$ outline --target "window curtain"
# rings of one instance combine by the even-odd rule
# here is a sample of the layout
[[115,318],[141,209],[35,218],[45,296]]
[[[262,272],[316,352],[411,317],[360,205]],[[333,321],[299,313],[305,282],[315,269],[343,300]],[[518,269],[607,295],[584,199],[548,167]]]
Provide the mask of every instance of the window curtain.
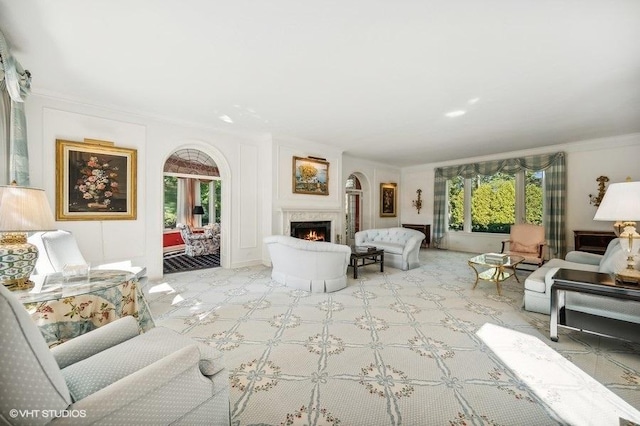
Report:
[[177,205],[177,223],[182,223],[187,225],[192,228],[198,225],[194,222],[194,216],[192,212],[195,204],[195,188],[198,182],[196,179],[188,178],[178,178]]
[[566,168],[564,151],[558,153],[484,162],[439,168],[435,169],[434,198],[434,244],[438,247],[445,234],[446,219],[448,210],[447,201],[447,180],[459,176],[465,178],[472,178],[478,175],[492,175],[499,172],[513,174],[519,171],[545,171],[545,194],[546,198],[544,215],[545,237],[549,246],[551,257],[564,257],[566,252],[565,223],[566,210],[564,201],[566,189]]
[[29,71],[23,69],[19,63],[12,56],[3,33],[0,30],[0,151],[5,159],[0,166],[0,184],[7,184],[15,180],[19,186],[29,186],[29,167],[26,122],[24,107],[24,100],[30,91],[31,77]]

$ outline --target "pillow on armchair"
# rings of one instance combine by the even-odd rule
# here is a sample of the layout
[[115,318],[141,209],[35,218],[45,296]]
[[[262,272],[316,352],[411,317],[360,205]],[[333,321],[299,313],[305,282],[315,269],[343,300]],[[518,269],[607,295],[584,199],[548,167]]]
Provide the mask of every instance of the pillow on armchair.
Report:
[[[620,244],[620,238],[615,238],[610,242],[600,263],[598,272],[605,273],[618,273],[627,267],[627,256]],[[640,258],[635,263],[635,269],[640,269]]]

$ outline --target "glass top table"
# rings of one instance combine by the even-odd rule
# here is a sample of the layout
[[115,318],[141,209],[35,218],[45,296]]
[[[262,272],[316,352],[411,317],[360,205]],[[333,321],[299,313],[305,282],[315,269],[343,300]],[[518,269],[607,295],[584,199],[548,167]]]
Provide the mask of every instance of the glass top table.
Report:
[[155,325],[136,274],[130,271],[97,269],[90,270],[88,275],[70,277],[66,277],[61,273],[57,273],[40,276],[30,276],[35,285],[31,290],[18,290],[12,292],[23,305],[40,330],[48,345],[52,347],[128,315],[136,317],[140,331],[146,331]]
[[88,276],[81,279],[77,279],[67,280],[62,273],[55,273],[44,275],[34,275],[29,278],[35,283],[34,288],[27,290],[18,290],[12,292],[22,304],[26,303],[45,302],[59,299],[87,294],[103,290],[120,285],[133,279],[136,275],[128,271],[116,270],[91,270]]
[[[471,258],[468,261],[469,266],[473,269],[476,274],[476,279],[473,288],[474,290],[480,280],[488,281],[496,283],[497,291],[498,295],[501,295],[501,283],[512,276],[519,282],[515,269],[517,265],[525,260],[524,257],[513,255],[505,256],[503,261],[497,261],[492,259],[493,253],[485,253]],[[482,268],[487,268],[483,271],[481,271]]]

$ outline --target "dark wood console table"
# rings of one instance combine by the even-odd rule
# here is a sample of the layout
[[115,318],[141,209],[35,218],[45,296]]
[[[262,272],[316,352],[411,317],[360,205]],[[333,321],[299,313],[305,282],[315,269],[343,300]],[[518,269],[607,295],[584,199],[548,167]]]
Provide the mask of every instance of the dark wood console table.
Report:
[[550,340],[558,341],[558,326],[608,336],[615,337],[634,342],[640,343],[640,324],[593,314],[572,310],[571,306],[561,305],[560,293],[574,292],[640,302],[640,287],[636,285],[628,285],[617,282],[613,276],[609,274],[595,272],[565,269],[561,268],[553,276],[554,281],[551,287]]
[[574,236],[575,250],[588,252],[598,254],[604,254],[605,251],[610,241],[617,237],[614,232],[604,231],[596,231],[574,230]]
[[428,248],[430,245],[430,224],[402,224],[402,228],[403,227],[416,230],[424,233],[426,237],[422,242],[421,245],[422,248]]

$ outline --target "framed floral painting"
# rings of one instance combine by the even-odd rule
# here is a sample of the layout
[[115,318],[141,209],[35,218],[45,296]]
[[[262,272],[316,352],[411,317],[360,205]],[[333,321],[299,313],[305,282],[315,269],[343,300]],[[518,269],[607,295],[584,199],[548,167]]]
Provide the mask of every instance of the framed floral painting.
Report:
[[56,140],[56,220],[62,221],[83,220],[135,220],[137,216],[136,202],[137,150],[115,147],[113,143],[90,140],[79,142]]

